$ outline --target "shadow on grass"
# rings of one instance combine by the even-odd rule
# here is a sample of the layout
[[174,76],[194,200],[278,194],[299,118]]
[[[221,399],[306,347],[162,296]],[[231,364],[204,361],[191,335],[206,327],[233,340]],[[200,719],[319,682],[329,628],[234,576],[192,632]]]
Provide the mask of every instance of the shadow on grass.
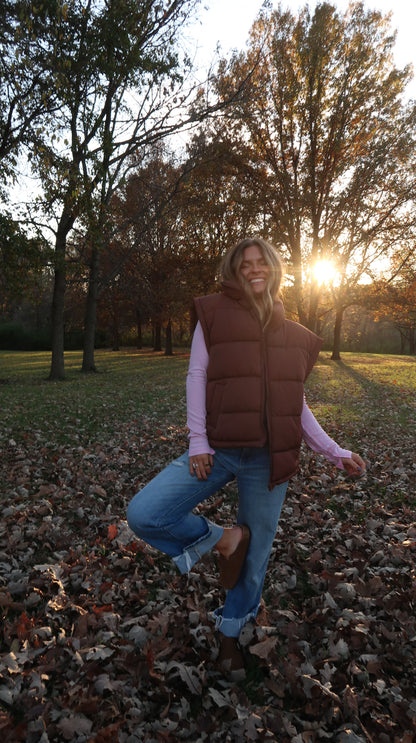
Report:
[[346,363],[342,360],[337,360],[332,362],[345,374],[349,376],[367,392],[370,392],[373,397],[379,395],[382,391],[384,395],[386,391],[386,385],[395,391],[395,386],[385,382],[379,382],[375,381]]
[[378,413],[385,417],[389,410],[394,412],[394,425],[398,424],[407,429],[410,427],[414,428],[416,424],[415,385],[414,381],[410,379],[402,379],[398,368],[397,381],[384,379],[378,381],[359,371],[351,365],[342,360],[333,361],[344,375],[351,378],[364,392],[368,401],[372,403]]

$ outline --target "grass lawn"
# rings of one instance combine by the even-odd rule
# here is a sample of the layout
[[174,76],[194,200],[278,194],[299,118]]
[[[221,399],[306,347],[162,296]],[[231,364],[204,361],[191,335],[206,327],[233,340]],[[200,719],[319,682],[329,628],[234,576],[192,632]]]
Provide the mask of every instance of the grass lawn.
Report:
[[[156,426],[185,425],[185,384],[188,356],[187,352],[177,352],[172,358],[147,350],[136,351],[124,350],[118,352],[98,350],[96,354],[97,374],[84,375],[80,372],[82,352],[66,352],[65,357],[66,379],[63,383],[47,381],[50,363],[50,353],[0,352],[1,431],[4,436],[19,438],[32,433],[43,440],[69,443],[75,439],[86,443],[93,438],[116,435],[120,425],[139,418],[155,422]],[[328,353],[322,352],[307,384],[307,400],[321,424],[331,433],[342,432],[341,441],[359,449],[362,431],[370,426],[385,427],[385,435],[394,438],[394,432],[415,430],[416,407],[416,358],[404,356],[344,353],[340,362],[332,362]]]
[[50,366],[50,353],[0,352],[0,383],[2,416],[0,430],[14,438],[34,432],[40,437],[54,440],[58,443],[70,443],[75,438],[84,442],[96,438],[113,435],[121,424],[134,420],[139,416],[161,421],[166,425],[178,424],[185,425],[185,379],[188,360],[188,354],[181,352],[169,357],[148,350],[115,352],[99,349],[96,353],[98,373],[85,375],[80,372],[82,357],[82,352],[66,352],[65,357],[66,380],[62,382],[51,382],[47,379]]
[[386,437],[394,444],[395,434],[416,432],[416,358],[408,356],[344,353],[340,362],[331,361],[329,353],[321,353],[319,360],[312,373],[307,385],[307,398],[321,424],[333,431],[343,431],[348,435],[351,445],[359,448],[363,432],[368,432],[374,427],[376,436]]

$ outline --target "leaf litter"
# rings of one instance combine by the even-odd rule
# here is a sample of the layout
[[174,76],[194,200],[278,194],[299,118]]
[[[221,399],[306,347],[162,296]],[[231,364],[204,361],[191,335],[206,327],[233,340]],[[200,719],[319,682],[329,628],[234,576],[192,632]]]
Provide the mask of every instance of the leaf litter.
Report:
[[[9,431],[1,457],[2,515],[0,526],[0,604],[2,619],[0,670],[0,729],[3,742],[135,743],[277,740],[281,743],[414,743],[416,739],[416,679],[415,558],[416,554],[414,428],[397,426],[392,439],[386,399],[381,414],[368,417],[372,425],[354,430],[370,467],[364,478],[353,481],[308,450],[303,450],[301,471],[291,484],[276,536],[257,622],[244,628],[241,639],[247,658],[247,677],[235,683],[224,679],[215,668],[219,642],[209,615],[224,598],[218,585],[215,558],[209,554],[186,576],[179,575],[171,560],[134,537],[125,521],[126,506],[134,492],[186,446],[186,431],[182,425],[164,425],[149,418],[119,424],[117,436],[73,446],[45,441],[34,429],[18,440]],[[199,508],[224,524],[235,519],[236,493],[233,484]],[[344,442],[344,434],[333,421],[331,435]]]

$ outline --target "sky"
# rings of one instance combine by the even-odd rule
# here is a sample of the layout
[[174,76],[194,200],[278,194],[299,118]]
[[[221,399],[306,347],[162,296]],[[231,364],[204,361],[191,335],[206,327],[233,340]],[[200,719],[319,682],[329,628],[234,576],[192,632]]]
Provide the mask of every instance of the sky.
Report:
[[[203,0],[199,9],[199,22],[192,27],[190,35],[197,48],[195,62],[198,66],[206,67],[213,56],[218,42],[225,57],[232,48],[244,49],[249,30],[262,4],[261,0]],[[397,30],[395,50],[395,63],[400,68],[411,62],[416,75],[416,48],[415,37],[416,15],[416,3],[412,0],[365,0],[365,8],[379,10],[384,14],[392,12],[391,26]],[[307,3],[296,0],[281,0],[282,9],[288,8],[295,13]],[[341,11],[345,11],[349,5],[348,0],[331,0]],[[407,87],[408,96],[416,98],[416,79]],[[308,0],[311,11],[317,3],[313,0]],[[272,3],[276,8],[278,4],[276,0]]]

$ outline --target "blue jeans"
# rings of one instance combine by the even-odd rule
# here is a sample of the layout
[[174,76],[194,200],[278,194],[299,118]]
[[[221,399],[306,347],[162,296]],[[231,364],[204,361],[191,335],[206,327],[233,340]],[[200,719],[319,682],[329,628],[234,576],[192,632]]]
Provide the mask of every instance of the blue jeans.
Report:
[[203,516],[191,512],[195,507],[235,478],[237,482],[239,498],[237,523],[249,525],[251,533],[250,543],[245,562],[236,586],[227,592],[224,605],[214,611],[217,627],[225,636],[238,637],[243,626],[257,615],[268,562],[288,483],[276,486],[271,492],[268,488],[270,466],[268,448],[252,448],[217,449],[214,458],[214,466],[207,480],[200,480],[190,475],[188,453],[184,454],[170,464],[139,492],[134,497],[128,506],[127,519],[130,527],[135,534],[154,547],[171,556],[182,574],[188,572],[196,562],[218,542],[224,530]]

